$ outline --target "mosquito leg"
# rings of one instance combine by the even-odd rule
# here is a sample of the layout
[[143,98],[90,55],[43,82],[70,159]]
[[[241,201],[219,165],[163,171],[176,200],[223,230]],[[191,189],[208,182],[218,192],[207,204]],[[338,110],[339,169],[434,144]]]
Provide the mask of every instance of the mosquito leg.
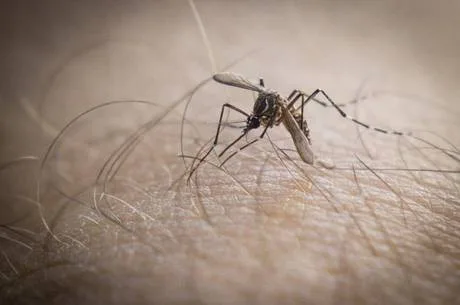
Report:
[[308,97],[303,102],[301,107],[303,108],[310,100],[314,100],[314,99],[318,94],[322,94],[333,107],[338,111],[341,116],[347,119],[352,121],[357,124],[368,129],[371,129],[378,132],[386,134],[403,135],[409,135],[411,134],[406,134],[402,132],[398,131],[389,130],[383,129],[376,127],[371,126],[356,119],[352,117],[347,114],[341,109],[339,105],[338,105],[321,89],[317,89],[310,95],[305,95],[305,97]]
[[237,120],[239,121],[223,122],[222,125],[223,127],[227,127],[233,129],[238,129],[240,130],[244,128],[246,126],[242,126],[242,124],[246,124],[246,120],[242,121]]
[[[303,97],[308,99],[309,95],[297,89],[292,91],[292,92],[287,99],[289,103],[288,105],[288,109],[290,109],[301,96],[305,96]],[[314,98],[310,99],[324,107],[329,107],[333,106],[327,103],[316,98]],[[350,101],[345,103],[340,104],[336,104],[336,106],[341,107],[343,107],[357,103],[357,99],[354,99]],[[299,106],[296,110],[298,110]]]
[[[296,89],[297,90],[293,90],[291,94],[289,95],[288,100],[289,104],[288,105],[288,109],[292,109],[290,108],[296,103],[299,98],[303,97],[301,106],[298,107],[301,107],[304,103],[304,98],[308,98],[310,96],[301,91]],[[324,107],[328,107],[327,103],[313,97],[313,98],[310,99],[321,105]],[[344,106],[347,104],[342,104],[339,106]]]
[[[264,128],[263,132],[261,133],[259,137],[248,143],[239,148],[237,151],[235,151],[226,158],[220,165],[221,166],[222,166],[231,158],[239,152],[258,141],[263,138],[266,133],[268,129],[268,127],[272,126],[273,123],[275,118],[275,115],[273,115],[268,123]],[[236,143],[244,136],[248,133],[248,132],[244,133],[229,145],[224,151],[219,154],[220,158],[228,149],[230,147]]]
[[[226,107],[227,108],[228,108],[235,111],[240,113],[249,118],[249,114],[248,114],[244,111],[240,109],[239,108],[227,103],[226,103],[222,105],[222,106],[216,133],[212,147],[211,147],[201,159],[200,157],[198,163],[194,168],[194,163],[192,163],[192,169],[189,175],[188,181],[189,180],[194,172],[201,164],[207,157],[215,147],[217,145],[221,127],[222,123],[223,115]],[[242,134],[237,140],[241,139],[244,134]],[[233,141],[235,142],[230,145],[233,145],[237,141]],[[226,150],[230,147],[228,147],[224,150]]]
[[252,141],[239,148],[237,151],[235,151],[226,158],[219,166],[220,167],[221,167],[230,159],[235,155],[244,149],[258,141],[261,138],[257,138]]
[[220,153],[219,153],[218,157],[220,157],[229,149],[235,144],[243,138],[247,133],[248,132],[243,132],[242,134],[231,143]]
[[277,107],[275,107],[274,111],[275,115],[274,113],[265,127],[259,138],[262,139],[267,131],[268,129],[268,127],[273,126],[274,121],[276,116],[277,111],[278,111]]
[[[291,109],[297,101],[301,98],[301,104],[299,107],[301,110],[300,126],[301,130],[305,130],[303,129],[304,121],[304,109],[303,105],[305,105],[305,97],[309,95],[307,95],[297,89],[292,91],[292,92],[287,99],[289,103],[288,104],[287,109],[291,110]],[[314,99],[317,102],[321,104],[325,104],[324,102]],[[295,109],[296,112],[299,109]],[[326,106],[328,105],[324,105],[322,106]]]
[[213,145],[215,146],[217,144],[221,126],[222,124],[222,120],[225,108],[227,107],[228,108],[238,112],[242,114],[247,117],[249,117],[249,114],[239,108],[227,103],[226,103],[222,105],[220,116],[215,138]]
[[303,130],[304,119],[304,108],[306,107],[304,107],[306,103],[304,95],[302,95],[301,106],[301,112],[300,127],[303,132],[304,128]]
[[300,90],[295,89],[295,91],[294,89],[288,97],[287,100],[290,101],[291,101],[294,96],[297,95],[298,95],[299,91]]

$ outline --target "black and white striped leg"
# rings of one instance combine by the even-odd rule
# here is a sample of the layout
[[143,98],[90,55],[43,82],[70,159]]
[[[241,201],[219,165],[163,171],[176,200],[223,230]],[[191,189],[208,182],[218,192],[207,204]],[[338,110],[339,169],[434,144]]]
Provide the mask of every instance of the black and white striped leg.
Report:
[[[289,95],[288,100],[289,101],[293,104],[303,95],[305,99],[309,97],[309,95],[304,92],[297,89],[293,90],[291,94]],[[310,99],[324,107],[331,107],[333,106],[325,102],[316,98],[314,98]],[[341,107],[343,107],[357,103],[357,99],[354,99],[346,103],[336,104],[336,106]]]
[[[296,89],[292,91],[292,92],[288,97],[287,99],[289,103],[288,106],[288,108],[292,107],[297,101],[298,99],[302,97],[302,102],[301,106],[304,105],[303,99],[310,97],[307,94],[297,89]],[[324,107],[328,107],[330,106],[326,103],[320,100],[313,97],[313,98],[310,99],[312,100]]]
[[352,121],[357,124],[368,129],[371,129],[378,132],[386,134],[403,135],[411,135],[398,131],[388,130],[376,127],[374,127],[368,124],[362,122],[348,115],[321,89],[317,89],[310,95],[305,95],[303,96],[307,98],[303,102],[301,107],[305,106],[310,100],[314,100],[314,99],[317,95],[322,94],[333,107],[338,111],[341,116],[347,119]]

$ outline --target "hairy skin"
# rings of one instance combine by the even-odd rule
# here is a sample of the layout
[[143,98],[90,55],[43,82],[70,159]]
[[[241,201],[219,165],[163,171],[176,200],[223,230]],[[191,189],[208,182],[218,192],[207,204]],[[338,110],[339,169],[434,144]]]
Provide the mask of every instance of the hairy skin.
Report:
[[[214,153],[195,171],[187,185],[188,172],[198,151],[205,152],[215,131],[221,104],[229,101],[248,112],[252,107],[252,93],[236,88],[229,88],[210,81],[209,60],[190,8],[184,3],[138,1],[134,4],[49,2],[34,8],[8,2],[0,19],[16,31],[2,40],[2,61],[7,69],[1,74],[2,132],[0,240],[0,303],[13,304],[196,304],[455,304],[460,302],[459,173],[459,106],[455,99],[459,63],[448,56],[459,51],[450,29],[458,26],[457,7],[436,8],[421,2],[408,7],[389,1],[361,6],[332,3],[282,4],[196,2],[221,69],[243,57],[229,69],[253,78],[264,75],[266,86],[287,94],[293,89],[312,90],[319,86],[340,104],[355,99],[359,102],[344,108],[349,114],[379,127],[414,132],[412,137],[399,137],[364,131],[332,110],[313,104],[305,108],[316,156],[335,162],[336,169],[308,166],[297,156],[287,131],[281,126],[269,130],[269,137],[233,157],[220,169]],[[217,153],[241,133],[239,129],[226,126]],[[229,116],[228,122],[242,119],[237,115]],[[426,31],[437,26],[438,33]]]

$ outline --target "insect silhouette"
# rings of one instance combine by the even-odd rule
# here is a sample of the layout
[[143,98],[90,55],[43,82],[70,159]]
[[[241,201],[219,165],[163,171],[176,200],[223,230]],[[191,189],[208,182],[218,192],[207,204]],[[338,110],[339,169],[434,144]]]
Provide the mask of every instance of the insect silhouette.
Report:
[[[283,124],[291,135],[298,154],[302,160],[308,164],[313,165],[316,159],[311,147],[310,131],[307,123],[304,117],[304,108],[307,103],[313,101],[325,107],[332,107],[336,109],[342,117],[352,121],[363,127],[387,134],[404,135],[404,133],[397,131],[391,131],[371,126],[349,116],[340,108],[347,104],[337,104],[330,98],[326,92],[321,89],[316,89],[309,95],[299,90],[293,90],[291,94],[286,98],[282,97],[278,92],[265,87],[263,79],[260,79],[259,84],[254,83],[242,76],[231,72],[222,72],[214,75],[213,79],[217,82],[227,85],[257,92],[258,94],[251,113],[249,114],[243,110],[228,103],[223,104],[221,110],[215,138],[212,146],[198,162],[196,166],[192,165],[192,169],[189,176],[189,180],[193,173],[208,156],[218,143],[224,112],[226,108],[230,109],[239,113],[246,117],[246,125],[243,130],[241,135],[229,144],[223,151],[218,154],[219,158],[223,156],[228,150],[245,136],[252,130],[262,126],[263,130],[259,137],[247,143],[231,154],[219,165],[222,166],[237,153],[263,138],[269,128]],[[327,99],[327,103],[316,98],[320,94]]]

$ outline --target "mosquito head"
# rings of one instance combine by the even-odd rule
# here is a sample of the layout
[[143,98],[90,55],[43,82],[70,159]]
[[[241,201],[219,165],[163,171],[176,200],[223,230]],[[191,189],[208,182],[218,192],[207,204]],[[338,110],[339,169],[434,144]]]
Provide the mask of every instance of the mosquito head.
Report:
[[260,119],[259,117],[254,115],[250,115],[247,120],[247,123],[245,128],[243,132],[248,132],[249,130],[258,128],[260,125]]

